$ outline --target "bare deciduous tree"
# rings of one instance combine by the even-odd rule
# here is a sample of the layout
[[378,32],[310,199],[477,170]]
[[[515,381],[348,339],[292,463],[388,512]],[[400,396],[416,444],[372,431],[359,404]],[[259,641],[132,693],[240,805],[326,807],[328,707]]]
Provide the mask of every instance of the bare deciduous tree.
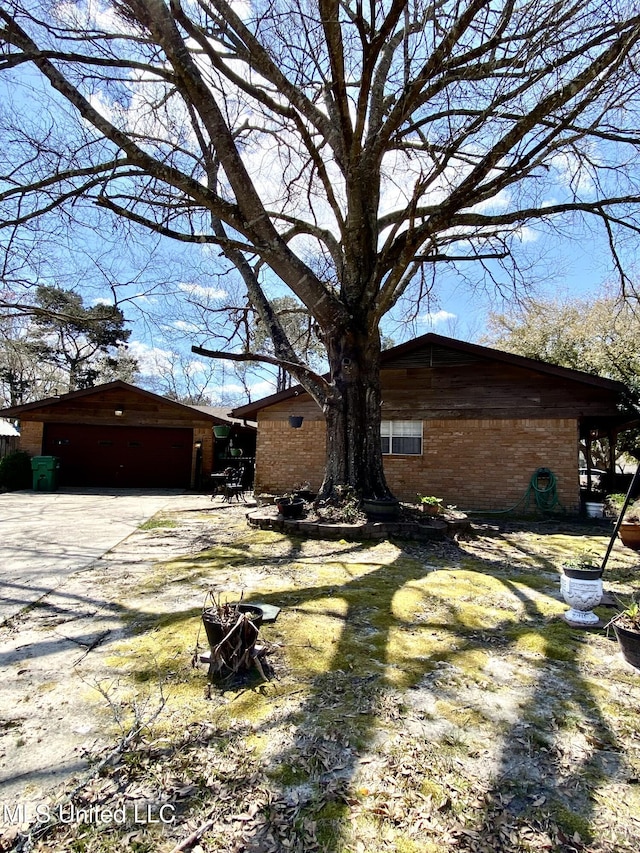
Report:
[[[5,0],[0,11],[0,69],[13,80],[35,68],[51,85],[50,109],[15,127],[0,179],[3,226],[11,235],[54,210],[72,216],[79,199],[178,242],[217,246],[240,272],[251,306],[273,339],[273,354],[225,353],[230,358],[277,363],[303,384],[324,410],[328,434],[325,492],[338,483],[354,484],[365,496],[388,496],[380,447],[380,322],[403,297],[424,298],[443,264],[475,263],[490,280],[499,264],[511,265],[527,223],[567,225],[575,215],[593,217],[604,228],[625,289],[629,287],[618,246],[619,234],[637,235],[639,190],[633,166],[639,143],[637,58],[640,18],[635,2],[583,0],[389,0],[365,3],[360,0],[116,0],[100,3]],[[314,318],[326,351],[330,373],[322,377],[299,358],[271,302],[288,290]]]

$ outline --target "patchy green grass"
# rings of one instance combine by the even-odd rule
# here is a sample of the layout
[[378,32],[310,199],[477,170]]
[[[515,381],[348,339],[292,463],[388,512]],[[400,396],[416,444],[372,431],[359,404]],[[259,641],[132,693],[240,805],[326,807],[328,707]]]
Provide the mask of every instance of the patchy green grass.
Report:
[[138,526],[138,530],[153,530],[163,528],[174,529],[178,527],[178,523],[175,519],[162,516],[154,516]]
[[[604,632],[573,629],[562,618],[558,571],[562,559],[587,549],[604,550],[604,538],[591,530],[493,525],[459,544],[308,542],[272,533],[243,532],[231,543],[158,565],[119,602],[126,636],[111,646],[106,662],[120,680],[121,702],[139,717],[140,697],[160,691],[167,702],[163,713],[94,785],[91,794],[115,803],[143,795],[174,804],[178,819],[169,827],[136,827],[140,849],[168,850],[200,825],[206,827],[197,841],[203,851],[261,850],[312,853],[443,853],[447,851],[568,851],[570,842],[601,853],[625,853],[639,848],[640,824],[627,818],[640,812],[637,770],[640,749],[634,732],[640,677],[625,668]],[[191,602],[207,586],[229,597],[275,604],[283,609],[277,621],[261,630],[274,678],[264,683],[255,673],[242,681],[207,685],[205,668],[191,666],[192,656],[206,644],[198,607]],[[114,852],[125,833],[58,828],[60,849]],[[632,557],[616,549],[607,582],[624,592]]]

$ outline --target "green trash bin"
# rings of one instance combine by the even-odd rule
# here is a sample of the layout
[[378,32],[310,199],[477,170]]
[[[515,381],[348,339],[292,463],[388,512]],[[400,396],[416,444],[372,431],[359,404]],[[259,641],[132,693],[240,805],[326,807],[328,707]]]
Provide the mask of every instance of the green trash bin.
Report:
[[45,491],[49,492],[56,491],[58,487],[58,481],[59,461],[57,457],[51,456],[36,456],[31,459],[31,463],[33,479],[33,491]]

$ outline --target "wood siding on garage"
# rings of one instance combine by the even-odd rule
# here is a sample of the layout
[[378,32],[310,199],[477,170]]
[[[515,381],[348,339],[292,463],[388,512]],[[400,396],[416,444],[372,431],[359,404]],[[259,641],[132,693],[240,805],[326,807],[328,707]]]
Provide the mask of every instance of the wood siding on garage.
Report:
[[191,482],[193,447],[193,430],[188,428],[159,428],[151,429],[143,427],[54,423],[46,423],[44,431],[43,454],[60,458],[60,484],[68,486],[86,486],[166,488],[188,488]]

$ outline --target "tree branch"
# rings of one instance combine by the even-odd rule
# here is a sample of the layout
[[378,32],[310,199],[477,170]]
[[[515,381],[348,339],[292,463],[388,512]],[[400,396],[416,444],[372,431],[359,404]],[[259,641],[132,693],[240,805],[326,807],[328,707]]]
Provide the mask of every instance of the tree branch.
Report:
[[328,397],[335,395],[335,390],[325,378],[305,365],[295,362],[288,362],[275,357],[264,354],[250,353],[233,353],[211,350],[197,346],[192,346],[191,351],[195,354],[210,358],[240,362],[262,363],[285,368],[295,378],[303,384],[306,389],[321,407],[324,407]]

